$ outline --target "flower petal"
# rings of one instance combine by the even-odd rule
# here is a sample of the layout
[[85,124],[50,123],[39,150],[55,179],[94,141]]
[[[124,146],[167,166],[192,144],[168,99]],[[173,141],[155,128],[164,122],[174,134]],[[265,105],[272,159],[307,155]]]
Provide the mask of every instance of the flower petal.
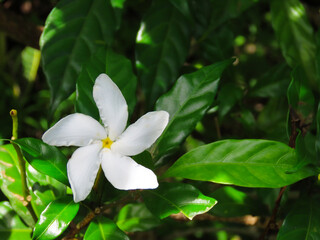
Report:
[[101,118],[105,126],[108,130],[108,134],[111,140],[113,141],[122,133],[126,126],[128,117],[128,107],[126,101],[117,85],[105,74],[100,74],[97,78],[93,90],[93,96],[99,110]]
[[67,171],[69,180],[74,197],[74,201],[77,202],[84,200],[89,194],[94,184],[96,177],[101,161],[100,155],[100,151],[102,147],[102,143],[101,142],[93,144],[84,147],[78,148],[73,154],[67,165]]
[[111,184],[116,188],[122,190],[145,189],[153,189],[158,187],[157,177],[151,170],[143,166],[136,163],[132,158],[115,153],[110,150],[105,148],[102,153],[101,165],[106,177]]
[[106,138],[107,134],[105,130],[101,124],[93,118],[89,116],[79,113],[75,113],[65,117],[59,121],[52,127],[43,134],[42,139],[45,143],[50,145],[61,146],[71,146],[69,145],[78,146],[85,146],[89,144],[94,140],[101,140]]
[[111,145],[111,150],[119,153],[122,155],[131,156],[136,155],[142,152],[151,146],[161,134],[167,125],[168,124],[169,114],[165,111],[153,111],[155,112],[150,112],[146,114],[139,119],[133,124],[128,127],[125,131],[119,138],[118,140]]

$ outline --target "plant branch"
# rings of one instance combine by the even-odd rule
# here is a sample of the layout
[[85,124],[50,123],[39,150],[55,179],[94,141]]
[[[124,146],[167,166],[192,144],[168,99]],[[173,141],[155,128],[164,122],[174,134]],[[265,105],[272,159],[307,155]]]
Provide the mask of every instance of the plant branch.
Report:
[[43,30],[43,26],[37,26],[32,23],[28,21],[23,17],[16,14],[6,9],[0,4],[0,31],[2,31],[8,35],[8,36],[17,41],[25,45],[27,45],[37,49],[39,49],[39,40]]
[[[264,232],[263,233],[260,237],[259,240],[264,240],[266,237],[270,229],[274,229],[277,228],[276,219],[282,197],[287,187],[288,186],[283,186],[280,190],[277,198],[275,202],[275,205],[270,218]],[[297,129],[299,128],[301,120],[300,120],[298,116],[295,112],[290,105],[289,109],[290,113],[290,120],[291,134],[289,140],[289,144],[288,144],[291,148],[295,148],[295,144],[298,133]]]
[[107,210],[116,206],[123,205],[131,201],[132,198],[129,193],[117,202],[113,202],[105,205],[103,205],[94,209],[94,211],[91,210],[78,224],[70,224],[71,229],[70,230],[68,234],[63,238],[61,239],[64,240],[75,239],[75,236],[84,228],[97,216],[101,214]]
[[288,186],[285,186],[281,188],[277,198],[275,202],[275,205],[271,216],[265,229],[263,233],[260,237],[259,240],[264,240],[268,233],[270,229],[274,229],[277,228],[276,219],[277,214],[280,206],[280,204],[283,194],[285,191],[287,187]]

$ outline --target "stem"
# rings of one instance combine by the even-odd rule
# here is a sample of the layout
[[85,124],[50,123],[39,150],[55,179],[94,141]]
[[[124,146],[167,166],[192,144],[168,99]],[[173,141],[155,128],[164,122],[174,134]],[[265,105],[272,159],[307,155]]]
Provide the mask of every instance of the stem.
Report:
[[12,118],[12,135],[11,140],[16,140],[18,137],[18,121],[17,110],[13,109],[10,112],[10,114]]
[[77,234],[84,228],[97,216],[101,214],[105,211],[110,208],[113,208],[119,205],[124,205],[131,201],[132,198],[130,194],[128,194],[126,195],[116,203],[114,202],[95,208],[93,212],[92,209],[79,223],[74,226],[74,224],[72,224],[72,226],[69,232],[62,240],[74,239]]
[[214,122],[217,133],[217,137],[219,141],[221,138],[221,133],[219,123],[218,117],[216,115],[214,118]]
[[[264,232],[263,233],[260,237],[259,240],[264,240],[268,233],[271,227],[273,228],[277,227],[276,222],[276,218],[280,204],[283,195],[287,187],[288,186],[285,186],[280,189],[277,199],[276,199],[274,208],[272,214],[271,218],[269,220]],[[300,121],[299,117],[297,115],[290,105],[289,109],[290,113],[290,120],[291,134],[289,140],[289,144],[288,144],[291,148],[295,148],[295,144],[298,133],[297,128],[299,127]]]
[[264,240],[267,235],[270,228],[275,228],[277,226],[276,223],[276,218],[280,204],[283,194],[285,191],[287,187],[288,186],[285,186],[281,188],[275,203],[275,206],[273,210],[271,218],[269,220],[264,232],[263,233],[260,237],[259,240]]
[[[19,164],[20,173],[22,186],[22,191],[24,199],[24,203],[23,203],[27,208],[31,215],[34,221],[37,222],[37,217],[30,203],[31,199],[31,197],[27,184],[26,172],[25,163],[21,150],[17,144],[12,141],[11,142],[11,143],[16,151]],[[17,111],[14,109],[10,111],[10,114],[12,118],[13,123],[11,140],[16,140],[18,137],[18,120]]]

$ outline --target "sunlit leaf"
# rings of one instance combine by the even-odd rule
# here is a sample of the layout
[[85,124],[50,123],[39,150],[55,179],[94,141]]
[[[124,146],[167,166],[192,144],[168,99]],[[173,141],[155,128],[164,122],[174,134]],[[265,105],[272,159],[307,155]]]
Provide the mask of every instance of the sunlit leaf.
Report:
[[53,146],[46,144],[39,139],[31,138],[22,138],[14,141],[19,145],[23,151],[24,156],[29,163],[37,170],[42,173],[48,175],[65,184],[65,185],[69,185],[66,168],[67,162],[67,158],[62,154],[60,150]]
[[165,173],[165,177],[181,177],[195,180],[208,181],[224,184],[233,184],[238,186],[251,187],[265,187],[276,188],[291,184],[305,178],[316,174],[314,170],[308,168],[304,168],[294,173],[289,174],[286,172],[290,170],[296,165],[298,161],[295,151],[291,148],[284,144],[279,142],[264,140],[223,140],[199,147],[187,153],[177,160],[173,166]]
[[134,76],[131,62],[125,57],[114,52],[109,48],[100,48],[85,64],[78,78],[77,83],[76,111],[89,115],[99,120],[99,113],[96,105],[93,99],[93,85],[97,76],[102,73],[106,73],[117,85],[119,87],[127,102],[128,106],[129,113],[132,113],[135,106],[136,100],[136,95],[135,97],[137,81],[135,74]]
[[77,78],[81,70],[82,64],[102,45],[108,44],[112,43],[114,31],[117,25],[113,10],[109,0],[62,0],[56,5],[47,18],[42,36],[41,35],[40,44],[42,56],[42,66],[51,90],[52,98],[51,111],[55,110],[61,101],[65,99],[74,91]]
[[79,209],[79,203],[74,203],[74,202],[71,196],[68,196],[51,202],[41,214],[39,219],[35,226],[33,234],[32,239],[36,240],[47,239],[54,239],[60,235],[68,226],[69,224],[76,215]]
[[84,240],[95,240],[99,239],[118,240],[129,240],[128,236],[118,228],[116,224],[111,220],[103,216],[100,216],[96,218],[90,224],[84,236]]
[[172,214],[183,213],[187,218],[191,219],[197,215],[204,213],[210,210],[217,202],[215,199],[206,196],[201,193],[198,189],[193,186],[188,184],[178,183],[161,183],[157,189],[153,190],[144,191],[143,195],[146,205],[152,213],[156,215],[162,219],[167,217]]
[[15,240],[19,239],[24,240],[31,240],[31,235],[32,229],[27,227],[21,220],[19,217],[12,208],[9,203],[10,202],[0,202],[0,229],[1,239],[10,240]]
[[203,68],[193,73],[184,75],[179,78],[173,88],[168,93],[164,95],[157,101],[156,110],[166,110],[170,115],[170,117],[168,125],[156,143],[154,151],[154,155],[158,158],[166,154],[169,154],[175,151],[179,146],[191,132],[207,111],[212,103],[216,94],[220,77],[225,68],[232,64],[233,59],[223,61]]
[[12,207],[17,213],[29,226],[33,226],[35,224],[31,215],[26,207],[27,202],[24,198],[23,195],[21,179],[18,160],[17,155],[11,143],[10,145],[5,145],[0,147],[0,169],[1,173],[0,176],[1,190],[6,197],[8,198],[10,203]]

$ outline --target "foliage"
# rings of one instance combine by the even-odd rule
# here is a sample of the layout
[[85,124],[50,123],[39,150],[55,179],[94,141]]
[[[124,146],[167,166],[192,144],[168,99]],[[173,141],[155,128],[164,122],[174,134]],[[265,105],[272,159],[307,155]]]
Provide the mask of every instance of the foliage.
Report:
[[[38,50],[15,42],[8,33],[0,28],[0,54],[1,122],[0,137],[3,143],[0,147],[0,225],[1,239],[134,239],[161,239],[176,240],[199,239],[320,239],[319,175],[320,171],[320,41],[319,2],[310,0],[225,0],[89,0],[29,1],[13,4],[0,0],[0,11],[13,11],[18,15],[22,15],[31,26],[42,25],[43,29]],[[128,104],[129,117],[128,126],[148,111],[166,110],[170,116],[168,125],[156,142],[147,151],[133,157],[136,162],[152,170],[158,177],[159,187],[155,189],[124,191],[115,189],[102,174],[98,173],[95,185],[87,199],[78,204],[73,201],[68,176],[67,163],[75,148],[60,148],[48,145],[41,140],[43,133],[64,116],[75,112],[85,114],[99,120],[99,114],[92,95],[94,81],[100,73],[106,73],[119,88]],[[12,127],[9,112],[13,107],[19,111],[19,139],[14,132],[10,141]]]

